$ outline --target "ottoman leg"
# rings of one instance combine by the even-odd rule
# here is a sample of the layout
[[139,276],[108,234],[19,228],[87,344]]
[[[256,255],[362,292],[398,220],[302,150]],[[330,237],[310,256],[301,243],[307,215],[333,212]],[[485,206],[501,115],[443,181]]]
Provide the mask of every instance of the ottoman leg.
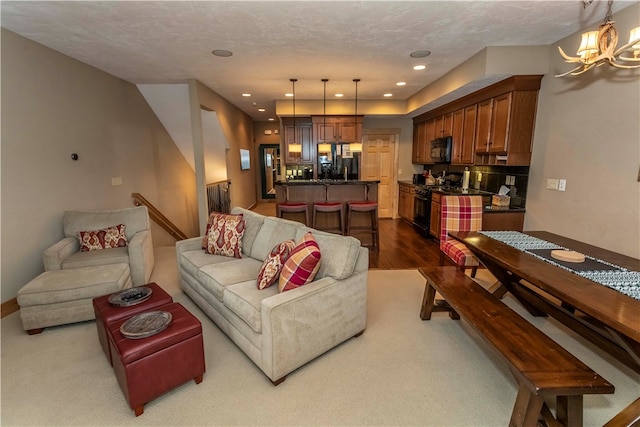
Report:
[[135,416],[137,417],[143,414],[144,410],[144,405],[141,405],[135,408],[134,409]]
[[34,335],[39,334],[43,332],[45,328],[34,328],[36,329],[32,329],[25,331],[30,335]]

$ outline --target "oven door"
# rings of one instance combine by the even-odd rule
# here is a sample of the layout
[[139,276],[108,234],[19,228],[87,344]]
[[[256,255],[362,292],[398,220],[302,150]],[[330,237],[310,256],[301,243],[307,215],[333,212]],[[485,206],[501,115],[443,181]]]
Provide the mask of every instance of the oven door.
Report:
[[431,199],[430,195],[420,195],[416,194],[415,197],[413,224],[418,231],[425,236],[429,236],[430,216],[431,203]]

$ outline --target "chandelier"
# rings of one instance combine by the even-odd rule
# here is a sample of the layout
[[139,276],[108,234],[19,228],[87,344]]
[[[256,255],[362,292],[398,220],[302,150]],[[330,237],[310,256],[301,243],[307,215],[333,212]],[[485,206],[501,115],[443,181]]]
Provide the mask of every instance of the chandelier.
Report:
[[[323,125],[322,140],[326,139],[323,132],[326,132],[326,85],[329,79],[321,79],[324,88],[323,93],[323,110],[324,108],[323,117]],[[332,146],[328,143],[318,143],[318,153],[327,153],[331,152]]]
[[[581,42],[577,52],[579,56],[575,57],[568,56],[559,45],[559,52],[565,62],[578,64],[574,69],[555,76],[560,77],[569,75],[574,76],[582,74],[591,69],[607,63],[612,66],[623,69],[631,69],[640,68],[640,26],[630,30],[629,42],[617,49],[618,34],[615,28],[611,8],[613,0],[608,0],[608,11],[604,21],[599,27],[599,31],[590,31],[582,34]],[[584,9],[594,0],[582,0]]]

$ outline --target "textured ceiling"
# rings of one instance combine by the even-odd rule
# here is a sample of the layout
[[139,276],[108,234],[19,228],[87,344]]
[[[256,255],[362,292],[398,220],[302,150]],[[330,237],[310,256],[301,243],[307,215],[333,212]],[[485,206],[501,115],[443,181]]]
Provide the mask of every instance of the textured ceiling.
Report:
[[[323,99],[322,78],[328,78],[327,98],[340,91],[348,99],[353,99],[355,88],[352,78],[359,78],[358,99],[380,99],[389,91],[395,100],[405,100],[487,46],[549,45],[589,25],[601,23],[605,15],[607,3],[597,0],[584,10],[580,0],[540,1],[478,1],[138,1],[43,2],[1,1],[2,27],[132,83],[169,83],[197,79],[258,120],[275,116],[275,101],[291,90],[290,78],[297,78],[296,99]],[[223,59],[210,54],[215,48],[233,51],[233,56]],[[410,58],[409,53],[427,49],[433,53],[424,59]],[[613,13],[636,2],[615,1]],[[415,64],[426,64],[426,71],[413,71]],[[397,81],[407,81],[406,87],[395,86]],[[265,113],[258,113],[257,107],[267,108]],[[250,98],[241,97],[246,92],[253,94]]]

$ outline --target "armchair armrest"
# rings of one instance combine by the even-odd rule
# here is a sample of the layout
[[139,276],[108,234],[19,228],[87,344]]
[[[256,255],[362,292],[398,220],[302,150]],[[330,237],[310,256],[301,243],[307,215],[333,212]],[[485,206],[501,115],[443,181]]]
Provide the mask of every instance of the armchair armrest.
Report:
[[78,239],[71,237],[66,237],[48,248],[44,251],[43,256],[44,267],[45,271],[61,270],[63,260],[73,254],[80,250],[80,245]]
[[151,230],[144,230],[136,233],[129,242],[128,246],[130,270],[132,282],[132,286],[139,286],[148,283],[155,262],[153,248]]

